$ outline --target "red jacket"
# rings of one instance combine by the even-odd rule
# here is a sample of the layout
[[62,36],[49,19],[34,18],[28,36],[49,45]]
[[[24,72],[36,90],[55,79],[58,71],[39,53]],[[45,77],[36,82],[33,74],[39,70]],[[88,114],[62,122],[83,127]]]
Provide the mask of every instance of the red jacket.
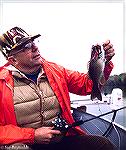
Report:
[[[69,92],[80,95],[86,95],[91,93],[93,83],[91,82],[93,81],[88,78],[87,74],[77,72],[68,70],[54,63],[47,62],[47,61],[43,59],[42,65],[47,76],[50,84],[59,101],[63,114],[64,119],[70,124],[74,122],[74,120],[70,112],[70,101]],[[12,73],[5,68],[8,64],[6,64],[6,65],[0,68],[0,145],[3,144],[9,144],[18,142],[27,143],[34,143],[34,129],[32,128],[21,128],[17,126],[16,118],[14,110],[13,99],[13,89],[14,85],[13,80]],[[106,79],[108,78],[110,74],[113,67],[113,63],[110,63],[105,69],[105,75]],[[77,127],[76,130],[80,133],[82,133],[81,129]]]

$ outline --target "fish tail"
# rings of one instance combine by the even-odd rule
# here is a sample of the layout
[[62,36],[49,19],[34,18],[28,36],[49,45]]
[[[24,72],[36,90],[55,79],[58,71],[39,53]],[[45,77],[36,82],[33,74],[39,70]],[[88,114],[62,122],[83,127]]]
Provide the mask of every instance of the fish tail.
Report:
[[92,89],[91,98],[92,101],[94,99],[97,98],[101,101],[102,101],[102,96],[99,88],[96,89],[98,90],[94,89],[96,90]]

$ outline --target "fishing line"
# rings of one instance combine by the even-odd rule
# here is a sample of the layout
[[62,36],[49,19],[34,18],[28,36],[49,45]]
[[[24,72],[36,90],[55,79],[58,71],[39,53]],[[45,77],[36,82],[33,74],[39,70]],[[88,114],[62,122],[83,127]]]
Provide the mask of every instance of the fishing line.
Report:
[[121,142],[121,138],[119,133],[116,127],[115,126],[114,122],[112,122],[112,125],[115,130],[116,134],[117,132],[118,142],[118,149],[120,150]]
[[[101,110],[99,103],[97,103],[98,109],[101,114],[103,114],[103,112]],[[102,122],[104,125],[107,130],[107,126],[103,121],[103,119]]]

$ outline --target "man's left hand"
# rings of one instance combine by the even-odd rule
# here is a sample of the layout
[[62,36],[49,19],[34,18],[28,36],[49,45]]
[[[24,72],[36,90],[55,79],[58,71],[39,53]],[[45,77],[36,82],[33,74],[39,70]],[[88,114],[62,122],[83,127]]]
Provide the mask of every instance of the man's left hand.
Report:
[[110,42],[110,40],[108,40],[104,43],[103,44],[103,48],[105,52],[105,56],[106,62],[107,64],[112,58],[115,54],[115,52],[113,46]]

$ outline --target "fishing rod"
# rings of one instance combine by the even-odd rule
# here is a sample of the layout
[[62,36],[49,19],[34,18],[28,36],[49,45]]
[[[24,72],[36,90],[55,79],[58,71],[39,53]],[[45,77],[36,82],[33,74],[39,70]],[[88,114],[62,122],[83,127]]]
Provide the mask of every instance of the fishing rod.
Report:
[[[53,121],[52,122],[54,126],[55,131],[56,130],[60,130],[61,132],[66,134],[69,129],[74,127],[79,126],[85,123],[86,122],[96,119],[109,114],[113,113],[113,115],[110,125],[107,129],[103,135],[104,136],[108,134],[108,131],[110,131],[112,124],[112,122],[114,122],[116,115],[117,111],[122,110],[120,109],[125,109],[126,107],[125,105],[124,107],[122,107],[118,109],[113,110],[97,116],[93,117],[89,119],[83,120],[82,119],[78,121],[75,121],[75,122],[71,124],[67,124],[66,122],[62,117],[60,113],[57,114],[57,118]],[[74,109],[76,110],[75,107]]]
[[[111,129],[112,129],[112,125],[115,119],[116,115],[118,111],[126,108],[126,106],[116,109],[113,110],[100,115],[93,117],[89,119],[83,120],[82,119],[78,121],[76,121],[68,127],[70,128],[81,125],[89,121],[92,121],[93,120],[107,115],[113,113],[113,115],[109,126],[103,134],[103,136],[107,136]],[[81,110],[80,111],[81,113]]]
[[[125,105],[124,107],[123,107],[116,109],[113,110],[102,114],[91,118],[83,121],[84,120],[80,120],[73,123],[73,127],[76,126],[76,123],[80,125],[86,122],[93,120],[97,118],[99,118],[103,116],[105,116],[109,114],[114,113],[114,115],[112,119],[113,122],[114,120],[114,119],[116,116],[117,111],[122,110],[120,109],[125,109],[126,107]],[[75,125],[74,126],[74,124],[75,124]]]

